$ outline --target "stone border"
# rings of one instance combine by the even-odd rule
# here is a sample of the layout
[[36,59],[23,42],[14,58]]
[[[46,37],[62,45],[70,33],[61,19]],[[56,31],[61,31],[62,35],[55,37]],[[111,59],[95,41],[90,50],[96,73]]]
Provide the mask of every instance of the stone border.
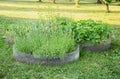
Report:
[[82,49],[82,50],[87,51],[96,51],[94,52],[104,51],[110,48],[111,46],[111,39],[109,39],[105,42],[97,45],[92,44],[88,44],[84,43],[80,45]]
[[42,57],[41,55],[41,57],[37,56],[37,57],[33,55],[24,53],[22,52],[17,51],[13,46],[13,55],[16,61],[24,63],[38,64],[49,65],[57,65],[64,64],[65,63],[74,61],[79,59],[79,45],[77,45],[75,51],[71,52],[72,53],[67,53],[63,56],[58,56],[50,58],[46,57]]

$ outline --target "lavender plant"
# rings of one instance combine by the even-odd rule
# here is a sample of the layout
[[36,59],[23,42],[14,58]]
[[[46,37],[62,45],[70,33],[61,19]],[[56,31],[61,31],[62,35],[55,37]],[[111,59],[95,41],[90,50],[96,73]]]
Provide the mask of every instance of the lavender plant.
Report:
[[58,24],[49,20],[48,22],[48,20],[44,20],[44,21],[37,22],[36,25],[32,26],[31,25],[33,24],[26,24],[22,26],[17,26],[17,28],[14,28],[15,36],[15,48],[19,51],[26,53],[33,54],[39,56],[53,56],[62,55],[66,53],[70,52],[74,50],[74,44],[75,46],[74,39],[74,38],[71,28],[67,27],[67,26],[63,28],[69,29],[70,30],[66,30],[62,31],[64,30],[60,27],[62,26]]

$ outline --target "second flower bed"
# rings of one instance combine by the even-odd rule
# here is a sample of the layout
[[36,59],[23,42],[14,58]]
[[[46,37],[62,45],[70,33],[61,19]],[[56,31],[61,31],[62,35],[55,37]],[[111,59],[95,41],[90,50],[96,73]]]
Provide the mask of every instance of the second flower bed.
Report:
[[99,21],[87,20],[79,20],[81,21],[76,21],[78,22],[74,23],[73,28],[72,28],[75,34],[75,39],[78,44],[80,44],[83,50],[96,51],[102,51],[106,50],[110,47],[111,43],[111,35],[112,37],[111,32],[111,30],[110,25]]

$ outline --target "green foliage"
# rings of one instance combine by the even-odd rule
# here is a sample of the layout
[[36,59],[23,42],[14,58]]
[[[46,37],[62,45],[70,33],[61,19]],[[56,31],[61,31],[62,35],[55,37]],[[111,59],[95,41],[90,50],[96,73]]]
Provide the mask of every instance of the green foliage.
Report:
[[54,20],[55,20],[55,21],[58,25],[67,26],[71,26],[71,22],[75,22],[71,19],[66,17],[60,17],[56,16]]
[[111,0],[103,0],[104,2],[111,3],[113,1]]
[[73,30],[75,34],[75,39],[77,43],[79,43],[89,41],[93,43],[99,43],[103,41],[105,41],[110,38],[111,28],[110,30],[110,25],[104,23],[99,21],[87,20],[81,20],[79,21],[78,21],[74,24],[73,29]]
[[[62,31],[65,31],[66,32],[66,31],[72,31],[72,28],[71,28],[75,22],[72,18],[67,18],[67,17],[55,17],[54,21],[55,23],[54,23],[54,26],[56,24],[59,25],[61,27]],[[52,21],[53,22],[53,21]],[[72,33],[73,33],[73,32]],[[73,35],[74,35],[74,34]]]
[[51,20],[41,20],[40,22],[36,22],[35,25],[29,24],[30,23],[24,24],[23,22],[22,26],[17,25],[17,26],[13,28],[15,33],[15,46],[17,49],[18,50],[22,52],[28,53],[36,55],[48,56],[52,56],[63,55],[65,53],[70,52],[74,50],[74,35],[73,37],[72,32],[70,28],[68,27],[63,27],[66,29],[70,29],[68,30],[63,30],[61,27],[61,25],[57,24]]

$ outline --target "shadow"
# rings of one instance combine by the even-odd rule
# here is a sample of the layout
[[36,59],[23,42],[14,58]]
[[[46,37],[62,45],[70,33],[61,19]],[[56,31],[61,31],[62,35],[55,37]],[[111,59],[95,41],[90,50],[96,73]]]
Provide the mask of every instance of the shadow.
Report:
[[0,0],[0,2],[5,2],[14,3],[12,2],[17,3],[21,3],[34,4],[34,3],[39,4],[41,3],[46,4],[75,4],[70,2],[65,3],[59,2],[54,3],[51,1],[47,1],[45,2],[44,0],[40,2],[38,0],[34,1],[26,0],[23,1],[19,0]]
[[[0,27],[6,27],[7,26],[11,24],[14,24],[18,22],[23,22],[28,21],[32,22],[33,20],[33,22],[39,20],[37,19],[24,18],[13,17],[3,16],[5,15],[0,15]],[[5,26],[3,26],[3,25],[4,25]]]
[[[75,3],[74,2],[70,3],[72,2],[65,2],[67,3],[63,2],[55,2],[57,3],[52,3],[54,4],[67,5],[75,5]],[[77,5],[87,5],[90,4],[88,5],[98,4],[94,2],[92,3],[80,3]],[[44,3],[46,3],[45,1]]]
[[5,2],[9,3],[7,2],[11,3],[15,2],[18,3],[36,3],[37,2],[42,3],[40,2],[36,0],[36,1],[24,0],[25,1],[19,0],[0,0],[0,2]]
[[112,13],[120,13],[120,11],[112,11],[112,9],[109,13],[109,14]]
[[[97,9],[93,10],[94,9],[88,10],[82,9],[82,10],[79,8],[72,9],[70,8],[60,8],[62,7],[58,8],[57,6],[53,8],[50,8],[44,5],[42,6],[44,7],[38,7],[40,6],[36,7],[38,6],[31,8],[33,7],[26,7],[28,8],[24,7],[10,6],[4,6],[0,5],[0,10],[14,11],[38,11],[47,12],[51,11],[58,12],[66,12],[70,13],[68,12],[73,13],[93,13],[98,12],[99,13],[103,13],[106,11],[104,10],[98,10],[100,9],[96,10]],[[112,11],[114,12],[109,12],[112,13],[119,13],[120,11]]]
[[118,2],[113,2],[109,5],[117,6],[120,6],[120,1]]
[[[58,12],[66,12],[70,13],[68,12],[73,13],[104,13],[107,11],[105,10],[100,10],[99,8],[97,9],[88,9],[90,8],[86,9],[82,9],[81,6],[84,5],[85,6],[86,5],[87,6],[89,4],[88,8],[90,6],[94,6],[95,7],[100,5],[102,4],[98,4],[94,3],[96,4],[90,3],[79,3],[79,6],[77,8],[73,8],[75,6],[74,3],[54,3],[56,4],[51,3],[51,5],[49,2],[45,2],[31,1],[19,1],[11,0],[13,1],[8,0],[9,1],[5,0],[6,1],[2,0],[1,1],[5,2],[10,2],[11,3],[16,2],[14,3],[19,3],[22,5],[15,6],[0,5],[0,10],[15,11],[35,11],[46,12],[50,11],[51,13],[51,11]],[[109,13],[120,13],[120,11],[112,11]],[[20,7],[23,5],[22,4],[26,4],[30,7],[24,7],[26,6]],[[61,9],[60,5],[61,7],[63,4],[64,6],[67,5],[68,7],[68,8],[67,8],[62,7]],[[36,5],[33,3],[37,3],[36,6],[29,6],[32,4]],[[72,8],[72,9],[70,8],[69,7],[70,4]],[[49,6],[47,6],[43,4],[47,4]],[[40,7],[41,5],[39,4],[42,4],[42,7]],[[49,7],[51,6],[51,8]],[[50,6],[49,5],[50,4]]]
[[[34,1],[28,0],[23,0],[25,1],[21,0],[0,0],[0,1],[5,2],[11,2],[22,3],[46,3],[59,4],[75,4],[75,2],[73,1],[62,1],[64,2],[58,1],[56,0],[56,3],[52,3],[54,2],[51,0],[46,1],[42,0],[43,1],[39,2],[39,0]],[[79,4],[96,4],[98,2],[79,2]]]
[[9,10],[14,11],[34,11],[32,10],[36,11],[38,9],[34,8],[28,8],[22,7],[10,6],[1,6],[0,4],[0,10],[4,10],[11,11]]

